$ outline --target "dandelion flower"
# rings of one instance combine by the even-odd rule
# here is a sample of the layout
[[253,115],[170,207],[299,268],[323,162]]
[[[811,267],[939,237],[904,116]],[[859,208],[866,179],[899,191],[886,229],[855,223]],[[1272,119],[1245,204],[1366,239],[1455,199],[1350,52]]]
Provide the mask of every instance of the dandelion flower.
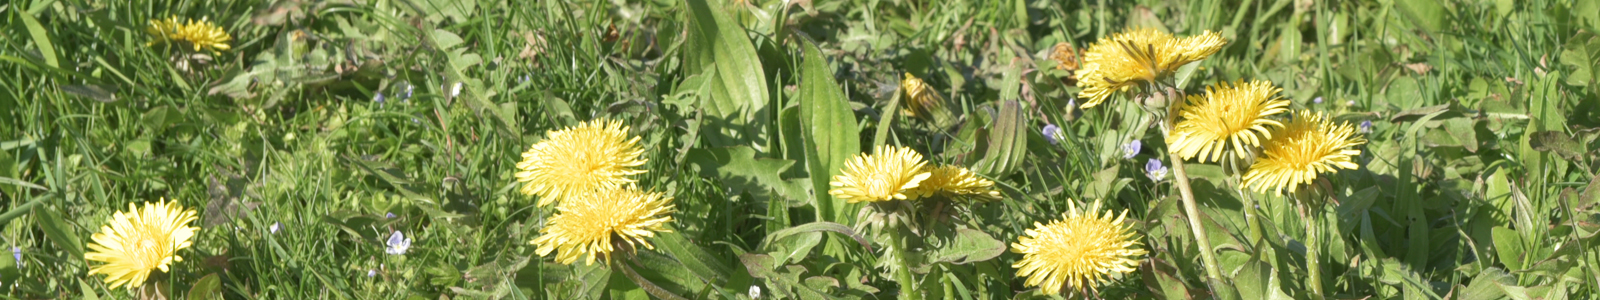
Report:
[[912,117],[932,122],[936,125],[942,127],[948,124],[953,118],[945,105],[945,99],[922,80],[909,73],[905,73],[904,78],[901,82],[901,89],[904,93],[906,103],[904,113]]
[[1353,136],[1355,128],[1346,123],[1335,125],[1327,115],[1306,110],[1295,112],[1294,119],[1272,133],[1273,138],[1264,143],[1261,154],[1243,178],[1243,183],[1258,192],[1264,192],[1269,189],[1280,195],[1284,191],[1295,192],[1301,185],[1311,183],[1321,173],[1333,173],[1337,168],[1354,169],[1360,167],[1352,161],[1352,157],[1360,155],[1360,150],[1351,148],[1366,143],[1365,139]]
[[647,162],[639,156],[645,151],[637,145],[640,138],[627,135],[628,128],[618,121],[593,120],[576,126],[548,133],[546,139],[534,145],[522,154],[523,160],[516,165],[519,170],[515,175],[523,185],[520,191],[524,194],[539,196],[538,207],[579,194],[612,189],[636,181],[627,177],[647,171],[635,168]]
[[1141,81],[1151,82],[1163,76],[1169,75],[1183,65],[1203,59],[1219,51],[1228,42],[1218,34],[1208,31],[1197,36],[1178,38],[1155,29],[1142,29],[1116,34],[1102,39],[1091,45],[1084,55],[1082,67],[1076,73],[1081,90],[1077,97],[1087,99],[1082,108],[1089,108],[1097,105],[1107,99],[1113,92],[1124,91]]
[[600,193],[585,193],[572,198],[557,205],[559,213],[541,230],[542,235],[530,242],[538,247],[536,251],[541,257],[557,251],[556,259],[563,264],[573,264],[580,256],[585,257],[586,265],[594,262],[597,256],[605,256],[608,260],[615,247],[612,238],[619,238],[630,245],[638,244],[650,249],[654,248],[645,238],[652,237],[658,232],[670,232],[664,225],[672,220],[670,213],[673,207],[670,203],[673,198],[664,196],[660,193],[643,192],[630,188]]
[[173,41],[189,43],[196,52],[209,47],[214,51],[231,49],[230,42],[232,37],[220,28],[204,18],[200,20],[189,20],[186,24],[179,21],[175,15],[165,20],[150,20],[145,32],[159,37],[163,41]]
[[865,154],[857,156],[847,163],[843,174],[835,176],[830,184],[833,188],[829,190],[829,194],[852,203],[865,201],[870,202],[913,199],[919,194],[907,191],[917,187],[932,175],[924,168],[926,163],[920,154],[909,148],[884,145],[878,148],[874,154],[869,155]]
[[1064,285],[1074,289],[1088,288],[1095,289],[1097,285],[1107,280],[1112,273],[1124,274],[1134,270],[1140,256],[1147,252],[1138,248],[1138,238],[1131,228],[1123,223],[1127,210],[1114,218],[1109,211],[1100,213],[1100,202],[1096,201],[1088,210],[1080,211],[1074,203],[1069,206],[1069,212],[1063,214],[1063,219],[1044,224],[1035,222],[1035,228],[1027,230],[1017,243],[1012,244],[1012,251],[1023,254],[1023,258],[1013,265],[1019,277],[1027,277],[1026,286],[1040,286],[1046,294],[1058,294]]
[[1289,101],[1276,96],[1282,90],[1265,81],[1253,81],[1248,83],[1240,82],[1230,85],[1226,83],[1209,87],[1203,95],[1190,95],[1181,110],[1181,117],[1170,136],[1172,149],[1186,160],[1199,156],[1201,162],[1222,160],[1226,148],[1232,148],[1235,157],[1247,157],[1246,147],[1253,147],[1272,137],[1269,128],[1284,126],[1279,122],[1268,117],[1288,110]]
[[915,194],[914,198],[923,198],[935,196],[941,196],[964,199],[970,197],[982,200],[992,201],[1001,199],[1000,193],[993,188],[994,182],[978,176],[966,168],[952,165],[944,165],[936,167],[927,167],[923,168],[931,175],[919,183],[917,187],[909,190],[907,194]]
[[88,246],[91,251],[85,255],[85,260],[105,263],[90,269],[89,274],[106,274],[105,281],[114,289],[127,284],[128,288],[136,288],[142,285],[154,269],[168,272],[170,263],[183,261],[175,252],[191,246],[191,239],[200,228],[187,225],[197,219],[197,213],[191,209],[186,209],[176,203],[163,201],[154,203],[145,203],[141,209],[130,203],[127,211],[116,212],[106,225],[101,226],[101,232],[92,235],[92,242]]

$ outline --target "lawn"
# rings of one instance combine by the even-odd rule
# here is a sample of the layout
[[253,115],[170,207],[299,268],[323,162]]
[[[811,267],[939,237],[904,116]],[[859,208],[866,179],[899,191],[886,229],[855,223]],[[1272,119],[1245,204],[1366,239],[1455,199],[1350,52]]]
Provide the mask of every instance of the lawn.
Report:
[[26,0],[0,3],[0,215],[0,299],[1592,299],[1600,295],[1600,90],[1600,1],[1422,0],[1060,0],[609,0],[281,0],[157,1]]

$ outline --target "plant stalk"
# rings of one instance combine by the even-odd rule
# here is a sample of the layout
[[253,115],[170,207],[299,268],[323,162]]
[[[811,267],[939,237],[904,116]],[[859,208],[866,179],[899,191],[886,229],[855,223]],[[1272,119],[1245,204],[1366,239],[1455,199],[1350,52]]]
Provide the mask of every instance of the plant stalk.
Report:
[[1174,178],[1173,182],[1179,190],[1187,218],[1196,240],[1207,277],[1211,284],[1213,291],[1217,291],[1223,282],[1207,233],[1203,225],[1192,190],[1190,186],[1183,161],[1179,154],[1169,151]]
[[1262,242],[1263,231],[1259,221],[1257,219],[1257,204],[1255,200],[1244,185],[1243,179],[1244,173],[1241,172],[1239,164],[1242,162],[1242,158],[1236,158],[1228,163],[1233,172],[1235,180],[1237,180],[1236,185],[1239,186],[1239,195],[1243,202],[1242,211],[1246,221],[1248,230],[1248,242],[1255,247],[1259,247],[1256,243]]
[[900,295],[899,299],[906,300],[923,300],[922,294],[916,290],[916,282],[911,272],[910,266],[905,249],[904,234],[901,232],[902,228],[893,227],[889,227],[887,231],[890,239],[886,246],[895,259],[894,263],[899,266],[893,271],[895,279],[900,286]]
[[[1168,151],[1174,184],[1179,190],[1184,210],[1200,253],[1207,278],[1213,292],[1222,292],[1232,289],[1223,288],[1222,275],[1218,268],[1217,261],[1199,213],[1193,191],[1190,185],[1183,158],[1176,152]],[[1176,116],[1177,103],[1183,99],[1182,91],[1168,84],[1167,91],[1168,110],[1166,116],[1160,116],[1163,120],[1161,127],[1164,140],[1175,127],[1173,116]]]
[[1311,291],[1311,299],[1316,300],[1323,300],[1325,294],[1322,283],[1320,255],[1321,235],[1318,229],[1321,224],[1322,215],[1319,210],[1313,210],[1309,208],[1302,209],[1310,215],[1305,219],[1309,222],[1307,225],[1307,270],[1309,277],[1308,284]]

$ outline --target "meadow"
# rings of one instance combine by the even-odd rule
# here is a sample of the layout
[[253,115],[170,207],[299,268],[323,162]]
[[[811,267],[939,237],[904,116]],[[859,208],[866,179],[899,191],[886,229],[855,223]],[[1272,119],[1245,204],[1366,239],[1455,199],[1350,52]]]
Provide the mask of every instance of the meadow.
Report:
[[174,1],[18,0],[0,7],[0,227],[0,299],[1593,299],[1600,295],[1600,93],[1600,1],[1424,0],[1004,0],[542,0],[252,0]]

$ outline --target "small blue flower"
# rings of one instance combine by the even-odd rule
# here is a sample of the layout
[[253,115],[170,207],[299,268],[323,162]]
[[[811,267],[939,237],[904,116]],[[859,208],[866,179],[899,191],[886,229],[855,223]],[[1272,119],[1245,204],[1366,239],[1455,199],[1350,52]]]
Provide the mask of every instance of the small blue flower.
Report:
[[414,89],[414,86],[408,83],[407,85],[406,83],[405,93],[403,97],[403,100],[407,100],[412,97]]
[[367,273],[367,277],[372,278],[370,277],[375,277],[375,276],[377,273],[375,269],[369,269]]
[[394,218],[397,216],[391,212],[387,212],[385,216],[385,218]]
[[14,258],[19,268],[23,266],[24,262],[22,258],[22,251],[19,247],[13,246],[11,250],[12,250]]
[[399,231],[394,231],[387,242],[387,246],[385,252],[392,255],[403,255],[408,251],[412,243],[412,239],[406,237]]
[[1324,103],[1323,102],[1323,97],[1320,97],[1320,96],[1313,99],[1313,103],[1318,104]]
[[1152,158],[1153,159],[1149,159],[1145,167],[1146,176],[1150,178],[1153,181],[1159,182],[1164,180],[1168,170],[1162,163],[1160,160]]
[[1364,133],[1371,133],[1372,123],[1370,120],[1367,120],[1360,123],[1359,128],[1359,132]]
[[1130,159],[1137,155],[1141,151],[1142,147],[1142,142],[1139,140],[1133,140],[1122,147],[1124,153],[1123,155],[1125,159]]
[[1043,128],[1042,133],[1047,141],[1054,145],[1059,143],[1058,137],[1061,133],[1061,129],[1053,124],[1048,124]]
[[385,97],[382,92],[376,92],[374,96],[374,101],[380,104],[381,106],[385,101]]

